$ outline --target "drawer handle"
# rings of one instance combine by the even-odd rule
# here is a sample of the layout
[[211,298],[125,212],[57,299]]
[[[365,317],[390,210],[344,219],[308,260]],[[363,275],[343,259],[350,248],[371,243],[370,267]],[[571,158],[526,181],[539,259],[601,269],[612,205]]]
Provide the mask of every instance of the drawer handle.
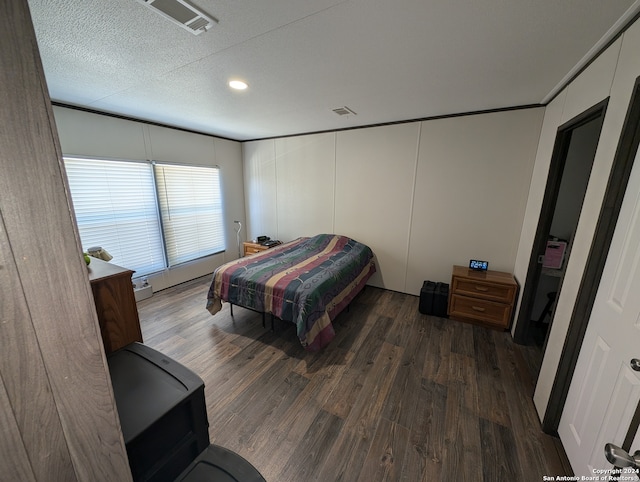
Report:
[[476,306],[472,306],[472,309],[479,312],[485,312],[486,310],[485,308]]
[[487,287],[481,286],[477,286],[475,287],[477,291],[485,292],[489,291],[489,288]]

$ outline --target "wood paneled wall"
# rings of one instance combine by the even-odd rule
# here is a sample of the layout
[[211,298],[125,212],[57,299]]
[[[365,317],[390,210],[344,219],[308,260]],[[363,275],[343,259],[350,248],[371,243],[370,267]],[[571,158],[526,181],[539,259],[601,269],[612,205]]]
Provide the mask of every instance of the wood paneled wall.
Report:
[[26,0],[8,0],[0,4],[0,97],[3,101],[0,117],[0,452],[0,480],[126,481],[131,479],[88,279],[69,203],[53,116]]

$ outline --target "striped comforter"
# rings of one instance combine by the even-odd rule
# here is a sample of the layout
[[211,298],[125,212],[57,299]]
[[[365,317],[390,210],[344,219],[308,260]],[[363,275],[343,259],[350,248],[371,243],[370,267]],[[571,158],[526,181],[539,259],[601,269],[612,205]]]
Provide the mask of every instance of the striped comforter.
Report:
[[297,326],[297,334],[303,346],[310,351],[315,351],[327,345],[335,336],[331,322],[349,303],[376,271],[371,248],[345,236],[323,234],[308,238],[301,238],[265,251],[227,263],[216,270],[208,293],[207,308],[214,315],[222,308],[222,300],[262,312],[270,313],[281,319],[294,322]]

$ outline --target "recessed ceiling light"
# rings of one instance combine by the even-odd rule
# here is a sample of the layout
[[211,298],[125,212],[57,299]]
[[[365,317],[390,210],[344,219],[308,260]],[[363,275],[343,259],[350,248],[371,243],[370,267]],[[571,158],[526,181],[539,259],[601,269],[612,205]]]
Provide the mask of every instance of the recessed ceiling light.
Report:
[[249,85],[245,82],[240,80],[231,80],[228,85],[232,88],[236,90],[245,90],[248,86]]

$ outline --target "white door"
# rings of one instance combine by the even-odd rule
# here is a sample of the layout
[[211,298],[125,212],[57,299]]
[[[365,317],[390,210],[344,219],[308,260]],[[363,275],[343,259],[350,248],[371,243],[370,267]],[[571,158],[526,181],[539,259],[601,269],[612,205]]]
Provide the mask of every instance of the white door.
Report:
[[640,359],[640,163],[637,154],[599,287],[586,333],[561,419],[558,431],[572,467],[576,475],[594,475],[593,470],[611,468],[604,455],[604,446],[608,442],[621,446],[640,397],[640,372],[631,369],[630,361],[635,358]]

